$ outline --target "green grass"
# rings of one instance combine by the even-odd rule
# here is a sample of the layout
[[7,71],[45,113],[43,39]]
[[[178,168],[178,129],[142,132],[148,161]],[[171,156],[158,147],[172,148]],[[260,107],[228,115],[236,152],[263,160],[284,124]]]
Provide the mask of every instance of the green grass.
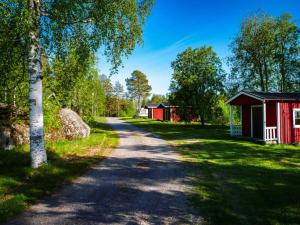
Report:
[[88,169],[91,165],[96,163],[108,153],[112,148],[116,146],[118,142],[118,138],[115,132],[106,124],[104,118],[98,118],[93,122],[91,135],[87,138],[75,140],[62,140],[54,142],[46,143],[46,147],[48,156],[48,164],[36,169],[31,169],[28,146],[22,146],[10,151],[0,151],[0,222],[3,222],[21,212],[38,200],[52,193],[64,184],[68,183]]
[[156,121],[152,121],[147,119],[126,119],[128,122],[152,132],[161,135],[161,137],[169,141],[182,156],[189,166],[191,175],[194,179],[194,195],[191,196],[194,203],[199,209],[200,214],[204,217],[207,224],[237,224],[250,225],[261,224],[266,225],[270,224],[274,225],[281,224],[300,224],[300,147],[292,145],[261,145],[246,141],[233,139],[228,136],[229,129],[225,127],[219,127],[209,126],[202,129],[199,124],[169,123]]

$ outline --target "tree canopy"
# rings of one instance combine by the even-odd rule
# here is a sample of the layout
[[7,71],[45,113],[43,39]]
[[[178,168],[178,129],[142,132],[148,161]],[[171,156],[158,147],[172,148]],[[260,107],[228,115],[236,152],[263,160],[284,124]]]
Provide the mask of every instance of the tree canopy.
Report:
[[202,47],[193,49],[189,48],[177,55],[176,60],[171,63],[173,73],[170,88],[170,97],[173,104],[180,106],[179,110],[181,111],[182,118],[189,120],[191,119],[192,113],[200,117],[202,124],[209,118],[212,108],[216,101],[218,95],[222,90],[225,77],[224,70],[223,72],[221,62],[211,47]]
[[129,96],[137,101],[137,108],[138,110],[141,106],[142,100],[149,96],[152,89],[145,74],[138,70],[136,70],[132,72],[131,77],[126,79],[126,83]]
[[239,86],[243,88],[258,89],[262,91],[280,91],[285,92],[299,89],[300,73],[300,66],[299,29],[288,13],[278,17],[273,17],[263,13],[259,13],[247,18],[241,25],[240,32],[231,44],[233,54],[229,61],[231,65],[231,75],[230,79],[235,81],[231,85]]

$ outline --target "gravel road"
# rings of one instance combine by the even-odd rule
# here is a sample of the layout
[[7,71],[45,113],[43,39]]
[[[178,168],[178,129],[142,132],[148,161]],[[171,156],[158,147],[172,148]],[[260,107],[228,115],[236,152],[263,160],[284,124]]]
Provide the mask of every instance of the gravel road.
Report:
[[79,224],[125,224],[129,225],[140,224],[201,224],[202,219],[192,207],[186,196],[190,189],[189,180],[186,173],[186,169],[179,157],[165,141],[154,135],[137,128],[116,118],[108,118],[108,123],[116,130],[120,137],[120,143],[116,149],[104,160],[98,165],[94,166],[90,171],[81,177],[75,180],[73,184],[65,187],[61,191],[33,206],[27,211],[14,220],[8,223],[9,225],[16,224],[41,225],[39,224],[59,225],[68,224],[72,225]]

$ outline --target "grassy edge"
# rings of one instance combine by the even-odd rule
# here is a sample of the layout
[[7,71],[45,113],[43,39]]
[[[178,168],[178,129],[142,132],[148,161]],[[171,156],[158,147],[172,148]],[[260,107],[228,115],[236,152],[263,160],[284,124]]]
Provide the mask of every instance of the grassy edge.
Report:
[[[50,155],[48,164],[44,165],[37,169],[33,169],[29,168],[28,160],[26,160],[27,168],[24,168],[27,177],[25,178],[23,183],[17,185],[12,192],[8,194],[0,202],[0,225],[15,217],[30,208],[34,204],[58,192],[64,186],[72,183],[79,177],[85,173],[91,168],[107,157],[119,143],[118,136],[109,124],[107,124],[105,118],[95,118],[96,123],[101,123],[101,129],[103,136],[103,138],[97,146],[88,147],[82,150],[82,154],[74,155],[72,152],[69,156],[67,153],[60,156],[54,155],[56,145],[60,145],[60,142],[69,147],[72,142],[76,142],[75,146],[80,144],[84,139],[66,141],[68,140],[60,140],[56,142],[47,143],[46,146],[48,155]],[[51,185],[47,185],[43,182],[50,182],[55,180],[56,177],[58,180]],[[28,152],[28,147],[25,147],[26,155]],[[84,155],[84,151],[89,154],[86,156]],[[31,189],[29,191],[23,190],[27,188]],[[90,138],[94,134],[93,129]],[[37,187],[33,186],[37,183]],[[30,194],[34,194],[33,198]],[[96,133],[100,131],[94,131]],[[91,151],[92,149],[92,153],[88,153]]]

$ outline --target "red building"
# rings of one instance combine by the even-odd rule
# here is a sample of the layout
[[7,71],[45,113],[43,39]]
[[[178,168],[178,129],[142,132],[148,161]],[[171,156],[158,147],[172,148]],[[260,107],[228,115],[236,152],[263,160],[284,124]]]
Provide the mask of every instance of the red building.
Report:
[[[264,92],[248,91],[244,90],[239,93],[227,101],[230,106],[230,132],[231,136],[239,136],[259,140],[270,143],[282,143],[286,144],[293,143],[300,143],[300,93],[274,93]],[[240,124],[234,124],[232,117],[233,107],[237,105],[240,109]]]
[[[154,104],[150,103],[145,105],[145,108],[148,109],[148,118],[152,119],[157,120],[165,121],[178,122],[182,120],[181,118],[176,112],[178,108],[177,106],[171,106],[167,103],[166,102],[162,102],[158,104]],[[197,119],[198,118],[194,117],[193,116],[192,121],[196,121]]]
[[169,108],[167,105],[167,103],[162,103],[156,104],[150,103],[145,105],[145,108],[148,109],[148,118],[156,120],[162,120],[160,121],[169,120],[168,114]]

